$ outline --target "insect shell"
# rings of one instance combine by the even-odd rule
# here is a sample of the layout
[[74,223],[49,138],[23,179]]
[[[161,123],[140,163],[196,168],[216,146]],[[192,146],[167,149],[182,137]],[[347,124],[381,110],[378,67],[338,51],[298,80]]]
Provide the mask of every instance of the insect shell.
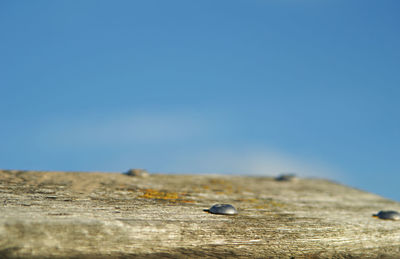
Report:
[[229,204],[215,204],[207,211],[214,214],[229,215],[234,215],[238,214],[238,213],[235,207]]

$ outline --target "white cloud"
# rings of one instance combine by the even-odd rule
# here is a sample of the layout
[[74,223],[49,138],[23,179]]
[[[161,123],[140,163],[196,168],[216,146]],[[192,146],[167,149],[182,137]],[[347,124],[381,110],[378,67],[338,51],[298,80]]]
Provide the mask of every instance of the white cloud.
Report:
[[284,173],[294,173],[303,177],[309,176],[336,179],[342,179],[343,175],[339,175],[339,171],[327,166],[315,159],[294,155],[286,151],[278,151],[273,147],[255,147],[248,143],[241,146],[234,143],[234,134],[227,139],[223,139],[225,134],[232,131],[233,126],[228,123],[223,124],[214,118],[195,118],[187,114],[152,113],[154,114],[127,114],[113,117],[74,119],[54,122],[41,128],[37,139],[39,144],[49,150],[54,150],[60,154],[74,154],[74,159],[82,159],[74,162],[68,161],[68,164],[76,163],[85,168],[98,168],[99,170],[116,171],[126,170],[132,167],[141,167],[153,172],[168,173],[205,173],[255,175],[267,175],[272,176]]
[[176,115],[164,114],[126,114],[117,116],[101,118],[83,118],[52,122],[41,129],[38,138],[41,141],[54,145],[69,146],[73,145],[77,147],[88,146],[108,146],[131,145],[135,144],[142,145],[156,143],[161,144],[171,142],[179,142],[197,136],[206,134],[208,127],[208,123],[205,119],[194,118],[185,114]]
[[256,175],[275,176],[282,173],[294,173],[299,176],[304,177],[318,177],[332,179],[338,179],[339,171],[316,160],[296,157],[281,152],[249,147],[245,148],[244,147],[231,149],[214,149],[179,156],[174,158],[170,164],[167,164],[165,169],[170,168],[169,172],[173,172],[184,173],[220,173],[229,174],[252,175]]

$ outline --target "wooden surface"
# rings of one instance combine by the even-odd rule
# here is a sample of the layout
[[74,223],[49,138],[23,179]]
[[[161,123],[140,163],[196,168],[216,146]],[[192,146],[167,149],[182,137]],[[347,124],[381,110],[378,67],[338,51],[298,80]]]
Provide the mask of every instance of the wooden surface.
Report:
[[[87,173],[0,171],[0,258],[144,258],[364,258],[400,258],[400,221],[387,221],[373,218],[371,214],[388,209],[400,211],[400,204],[372,194],[350,188],[330,181],[314,179],[300,179],[293,181],[277,181],[272,178],[260,177],[181,175],[151,175],[147,177],[129,176],[118,173]],[[235,216],[214,215],[204,211],[217,203],[228,203],[234,205],[240,213]]]

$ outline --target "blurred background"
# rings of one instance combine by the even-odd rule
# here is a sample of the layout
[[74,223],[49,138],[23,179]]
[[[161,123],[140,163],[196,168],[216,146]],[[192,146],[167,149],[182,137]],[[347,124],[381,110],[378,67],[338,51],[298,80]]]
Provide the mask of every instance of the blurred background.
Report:
[[247,0],[189,1],[185,0],[107,1],[96,0],[74,1],[29,0],[21,1],[0,1],[0,169],[71,171],[102,171],[121,172],[131,168],[144,168],[151,172],[170,173],[213,173],[274,176],[283,173],[294,173],[300,176],[326,178],[400,201],[397,185],[400,181],[399,147],[400,143],[400,32],[400,2],[396,0],[376,1],[318,0]]

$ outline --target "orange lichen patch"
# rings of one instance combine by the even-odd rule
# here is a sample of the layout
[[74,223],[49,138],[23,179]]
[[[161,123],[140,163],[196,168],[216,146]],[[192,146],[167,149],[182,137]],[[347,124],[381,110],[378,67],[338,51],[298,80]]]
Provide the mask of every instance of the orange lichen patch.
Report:
[[172,192],[160,191],[152,189],[144,189],[144,194],[139,196],[139,198],[156,199],[169,200],[178,199],[179,197],[178,193]]
[[186,195],[186,193],[181,193],[181,194],[174,192],[163,191],[151,189],[143,189],[143,194],[138,196],[138,198],[153,199],[160,200],[164,200],[175,203],[194,203],[194,201],[190,200],[184,199],[181,197]]

